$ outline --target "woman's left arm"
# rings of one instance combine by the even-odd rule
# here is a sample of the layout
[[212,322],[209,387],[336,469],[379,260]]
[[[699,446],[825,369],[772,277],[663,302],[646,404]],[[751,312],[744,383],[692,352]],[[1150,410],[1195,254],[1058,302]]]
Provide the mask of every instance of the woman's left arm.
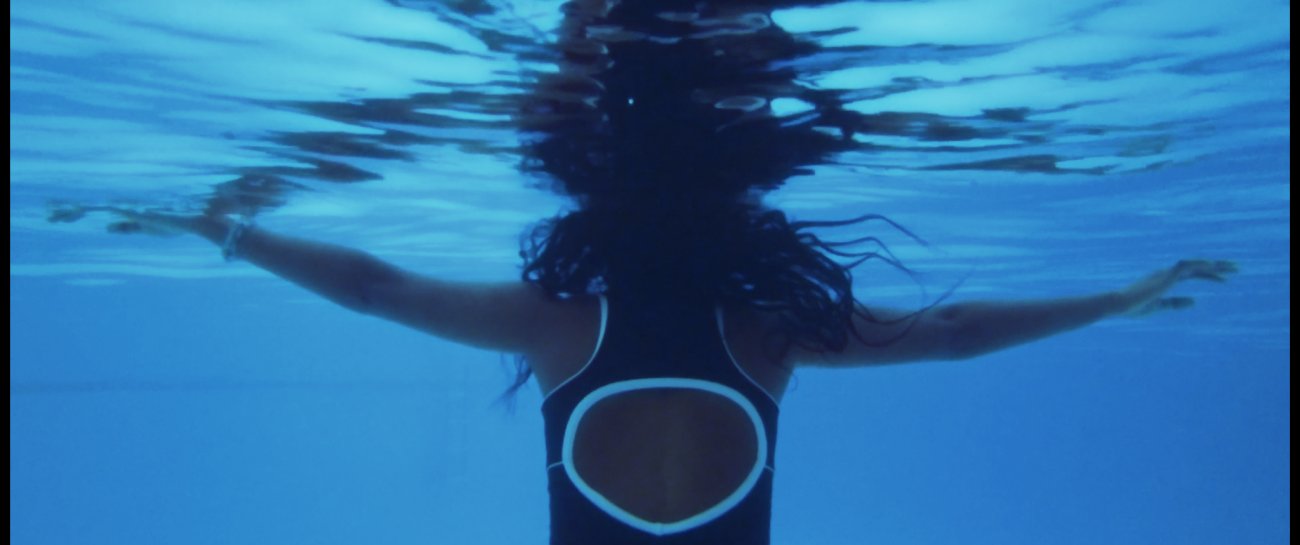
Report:
[[1181,280],[1200,279],[1223,282],[1228,274],[1236,272],[1236,265],[1228,261],[1184,260],[1167,269],[1156,272],[1121,290],[1080,297],[1019,301],[975,301],[954,303],[929,309],[912,318],[898,310],[877,308],[867,309],[876,320],[855,314],[853,324],[867,339],[894,339],[888,343],[864,342],[851,335],[847,347],[837,352],[807,350],[799,346],[792,349],[789,358],[796,365],[840,368],[933,360],[957,360],[971,358],[1079,328],[1109,317],[1124,316],[1144,316],[1158,311],[1187,308],[1194,302],[1190,297],[1165,297],[1166,292]]
[[1047,300],[1008,302],[969,302],[957,303],[935,310],[952,322],[952,359],[970,358],[1086,326],[1102,319],[1117,316],[1145,316],[1159,311],[1188,308],[1194,303],[1191,297],[1165,297],[1166,292],[1181,280],[1200,279],[1222,282],[1226,281],[1226,275],[1236,272],[1236,265],[1230,261],[1184,260],[1167,269],[1156,272],[1121,290],[1088,296]]

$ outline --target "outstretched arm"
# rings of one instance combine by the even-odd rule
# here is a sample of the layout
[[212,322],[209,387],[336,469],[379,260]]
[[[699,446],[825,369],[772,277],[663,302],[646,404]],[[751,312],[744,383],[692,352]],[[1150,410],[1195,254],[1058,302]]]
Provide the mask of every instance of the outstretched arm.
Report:
[[[456,342],[484,349],[530,354],[546,344],[550,324],[557,322],[557,305],[548,299],[540,288],[521,282],[485,283],[450,282],[421,276],[394,266],[364,252],[336,245],[281,235],[262,229],[246,228],[238,238],[235,253],[240,258],[316,293],[346,308],[392,321]],[[220,246],[225,246],[236,222],[221,216],[182,216],[112,209],[136,226],[115,229],[124,232],[192,232]]]
[[898,311],[871,309],[875,322],[856,315],[853,322],[868,341],[896,338],[893,342],[864,342],[850,336],[849,345],[841,352],[820,353],[796,349],[790,356],[796,364],[839,367],[931,360],[954,360],[974,357],[1079,328],[1109,317],[1122,316],[1143,316],[1162,310],[1188,308],[1193,300],[1186,297],[1164,297],[1165,293],[1178,282],[1188,279],[1203,279],[1222,282],[1227,275],[1236,271],[1235,264],[1225,261],[1185,260],[1168,269],[1158,271],[1121,290],[1088,296],[1045,300],[1015,301],[961,302],[933,308],[910,320]]
[[[281,235],[257,228],[247,228],[238,239],[237,253],[240,258],[314,292],[344,307],[361,312],[369,311],[367,291],[372,284],[383,281],[384,277],[397,274],[396,269],[364,252],[340,246]],[[224,244],[235,222],[225,217],[217,216],[173,217],[167,220],[220,246]]]

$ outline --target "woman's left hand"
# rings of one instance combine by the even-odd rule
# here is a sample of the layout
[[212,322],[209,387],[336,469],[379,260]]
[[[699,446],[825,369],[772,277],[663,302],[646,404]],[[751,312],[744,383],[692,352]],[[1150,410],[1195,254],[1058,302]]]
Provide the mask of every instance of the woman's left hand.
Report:
[[1159,311],[1182,309],[1192,306],[1195,301],[1189,297],[1164,297],[1165,293],[1177,283],[1183,280],[1200,279],[1218,282],[1225,282],[1228,275],[1238,271],[1235,262],[1220,260],[1181,260],[1169,269],[1159,271],[1137,282],[1120,292],[1124,307],[1118,314],[1133,317],[1145,316]]

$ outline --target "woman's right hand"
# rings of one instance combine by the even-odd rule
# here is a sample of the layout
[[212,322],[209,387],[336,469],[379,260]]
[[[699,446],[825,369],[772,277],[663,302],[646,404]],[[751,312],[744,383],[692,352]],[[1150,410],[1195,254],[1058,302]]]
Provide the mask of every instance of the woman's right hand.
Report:
[[72,223],[80,220],[89,212],[107,212],[120,218],[106,226],[109,232],[125,234],[142,233],[163,236],[173,236],[189,232],[198,233],[204,224],[219,221],[219,218],[206,218],[201,215],[190,215],[136,210],[114,206],[97,206],[63,205],[51,210],[47,220],[54,223]]
[[140,233],[158,236],[174,236],[187,233],[201,234],[219,224],[225,219],[202,215],[186,215],[156,212],[144,212],[113,207],[106,207],[106,210],[123,219],[108,225],[109,232],[131,234]]

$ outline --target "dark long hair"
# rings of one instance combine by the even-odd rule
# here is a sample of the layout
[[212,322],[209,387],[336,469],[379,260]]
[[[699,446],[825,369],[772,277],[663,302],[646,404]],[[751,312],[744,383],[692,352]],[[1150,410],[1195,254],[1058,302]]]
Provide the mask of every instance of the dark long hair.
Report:
[[[609,10],[602,0],[566,4],[555,60],[560,72],[537,77],[533,92],[523,100],[518,118],[524,155],[521,170],[534,175],[539,187],[573,198],[577,209],[536,223],[521,237],[522,277],[557,300],[595,293],[652,295],[743,306],[776,313],[780,325],[765,345],[778,362],[796,345],[812,351],[843,351],[851,333],[863,343],[884,344],[893,339],[864,339],[854,326],[853,315],[880,322],[853,297],[851,269],[868,259],[881,258],[906,271],[872,236],[838,243],[822,240],[811,229],[881,220],[912,234],[881,216],[870,214],[842,221],[791,222],[782,211],[761,206],[759,197],[836,152],[853,148],[854,116],[840,109],[835,95],[795,85],[795,72],[781,63],[816,51],[769,23],[766,12],[729,13],[728,2],[625,0]],[[810,104],[808,112],[793,118],[774,116],[769,100],[779,97]],[[509,400],[532,374],[525,356],[517,356],[515,381],[501,398]],[[847,250],[860,243],[876,243],[870,251]],[[735,33],[699,32],[731,25]]]

